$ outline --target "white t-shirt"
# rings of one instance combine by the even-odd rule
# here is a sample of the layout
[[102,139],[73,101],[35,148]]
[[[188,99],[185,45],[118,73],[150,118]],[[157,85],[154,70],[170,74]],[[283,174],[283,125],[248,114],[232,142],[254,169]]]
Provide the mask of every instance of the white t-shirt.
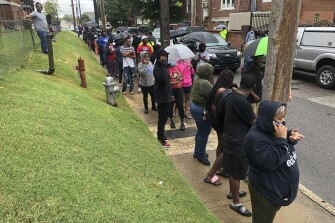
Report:
[[[131,68],[135,67],[134,61],[135,60],[129,57],[124,57],[123,55],[123,68],[128,67],[133,67]],[[121,55],[124,52],[133,52],[135,56],[135,49],[131,46],[127,47],[125,46],[121,46],[120,49]]]
[[[210,57],[208,52],[204,51],[203,53],[197,53],[196,58],[197,56],[196,60],[197,59],[200,57],[204,57],[209,60],[210,60]],[[202,66],[200,65],[206,64],[206,62],[200,59],[201,60],[197,63],[197,67]]]

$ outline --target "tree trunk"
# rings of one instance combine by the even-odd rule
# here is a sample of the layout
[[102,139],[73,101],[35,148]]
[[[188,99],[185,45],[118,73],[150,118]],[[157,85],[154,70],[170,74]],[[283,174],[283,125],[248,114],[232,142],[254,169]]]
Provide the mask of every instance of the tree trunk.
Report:
[[287,103],[290,93],[294,54],[295,54],[297,29],[299,21],[300,13],[301,0],[272,0],[271,13],[269,28],[269,34],[268,49],[265,72],[263,83],[263,100],[270,100],[281,101]]
[[170,45],[170,40],[169,17],[169,1],[167,0],[159,0],[160,10],[160,34],[161,40],[160,38],[161,44],[161,45],[163,49]]

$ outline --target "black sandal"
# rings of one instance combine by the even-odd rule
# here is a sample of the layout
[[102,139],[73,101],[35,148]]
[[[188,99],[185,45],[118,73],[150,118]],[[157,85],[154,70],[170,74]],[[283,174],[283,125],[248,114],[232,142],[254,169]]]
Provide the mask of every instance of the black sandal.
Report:
[[242,204],[238,206],[234,206],[231,204],[230,203],[230,208],[240,214],[244,216],[251,217],[252,215],[252,214],[247,208],[242,205]]

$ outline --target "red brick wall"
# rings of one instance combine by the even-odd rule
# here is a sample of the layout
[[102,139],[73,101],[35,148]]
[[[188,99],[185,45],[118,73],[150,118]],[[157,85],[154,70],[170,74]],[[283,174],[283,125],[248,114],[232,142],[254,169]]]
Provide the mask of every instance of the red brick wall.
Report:
[[264,2],[263,4],[262,0],[257,0],[256,5],[257,12],[258,11],[271,11],[271,2]]
[[236,32],[228,31],[227,37],[227,41],[230,42],[232,47],[238,49],[236,50],[241,50],[241,44],[244,42],[241,37],[241,33],[240,32]]
[[314,20],[315,14],[319,14],[319,21],[323,20],[327,20],[328,21],[333,22],[334,18],[335,10],[335,1],[333,0],[317,0],[319,1],[311,0],[302,0],[301,10],[300,19],[300,24],[314,24]]

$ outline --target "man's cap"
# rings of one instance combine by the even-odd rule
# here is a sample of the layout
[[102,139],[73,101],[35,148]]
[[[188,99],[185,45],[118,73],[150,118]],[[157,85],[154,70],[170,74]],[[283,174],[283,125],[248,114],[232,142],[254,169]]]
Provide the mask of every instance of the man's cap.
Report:
[[141,38],[141,40],[149,38],[147,36],[143,35]]

